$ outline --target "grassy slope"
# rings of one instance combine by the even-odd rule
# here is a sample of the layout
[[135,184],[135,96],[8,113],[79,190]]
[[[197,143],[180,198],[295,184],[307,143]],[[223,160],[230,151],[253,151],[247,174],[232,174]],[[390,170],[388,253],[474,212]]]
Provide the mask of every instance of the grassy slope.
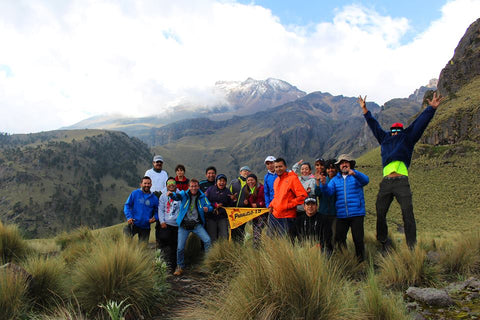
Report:
[[[418,231],[441,234],[446,231],[451,232],[462,232],[480,230],[480,208],[477,203],[480,196],[480,177],[471,169],[480,167],[480,149],[473,143],[464,143],[459,145],[435,147],[424,145],[418,145],[409,172],[409,179],[413,195],[413,202]],[[358,159],[358,169],[370,176],[370,183],[365,188],[366,206],[367,210],[366,225],[366,230],[374,232],[376,219],[375,206],[375,201],[382,175],[380,149],[376,148]],[[390,230],[395,231],[402,222],[401,211],[398,203],[394,200],[387,216]],[[418,155],[419,150],[423,155]]]

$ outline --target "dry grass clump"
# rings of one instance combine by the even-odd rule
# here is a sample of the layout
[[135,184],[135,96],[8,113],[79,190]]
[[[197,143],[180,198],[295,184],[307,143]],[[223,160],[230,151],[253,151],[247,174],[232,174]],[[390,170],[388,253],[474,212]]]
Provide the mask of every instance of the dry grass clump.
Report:
[[97,241],[91,248],[90,253],[79,258],[73,269],[72,282],[72,290],[81,307],[88,312],[99,312],[98,305],[102,303],[105,304],[108,300],[119,301],[126,300],[137,315],[148,314],[159,298],[159,292],[155,289],[157,279],[155,275],[153,253],[148,251],[145,246],[134,241],[122,240],[117,242],[109,242]]
[[5,263],[15,261],[19,261],[26,257],[31,251],[30,247],[29,247],[27,242],[21,237],[18,227],[15,225],[4,225],[0,220],[0,263]]
[[348,283],[335,263],[327,260],[313,242],[295,246],[287,239],[264,239],[264,246],[258,250],[252,250],[242,259],[237,273],[229,274],[235,276],[226,290],[216,297],[206,297],[207,308],[192,311],[192,318],[219,319],[349,319],[355,318],[351,296]]
[[47,308],[53,305],[56,301],[65,297],[65,289],[64,280],[66,273],[65,263],[60,259],[56,257],[38,257],[34,256],[27,259],[24,265],[25,270],[30,274],[31,274],[34,280],[29,287],[28,294],[35,307],[42,308]]
[[7,269],[0,269],[0,319],[18,319],[24,312],[26,308],[26,296],[27,288],[26,279],[21,275],[15,273]]
[[243,257],[248,249],[235,241],[230,241],[222,239],[216,241],[209,251],[205,258],[204,264],[208,271],[212,273],[219,274],[230,273],[238,269],[243,258]]
[[451,245],[444,248],[440,255],[440,263],[445,273],[454,275],[459,274],[465,276],[476,275],[480,274],[480,232],[464,235],[460,238],[452,239]]
[[406,311],[405,305],[400,294],[388,293],[384,292],[379,286],[372,268],[368,272],[368,277],[361,295],[359,305],[360,309],[364,314],[364,319],[385,320],[395,320],[410,319]]
[[379,265],[379,280],[387,287],[401,290],[405,289],[409,286],[433,286],[437,284],[441,277],[439,267],[428,262],[426,258],[426,251],[418,247],[416,247],[413,251],[408,249],[405,245],[400,248],[391,252],[385,256],[379,256],[378,267]]
[[93,240],[94,236],[91,230],[87,227],[83,226],[76,229],[69,233],[65,232],[57,236],[55,240],[62,250],[66,249],[68,246],[74,243],[83,242],[89,242]]

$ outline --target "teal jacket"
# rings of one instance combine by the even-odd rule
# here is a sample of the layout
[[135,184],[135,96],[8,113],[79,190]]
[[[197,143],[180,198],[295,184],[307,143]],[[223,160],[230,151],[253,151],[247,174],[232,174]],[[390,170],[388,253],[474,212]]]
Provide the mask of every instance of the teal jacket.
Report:
[[[174,193],[170,196],[173,200],[181,201],[180,207],[180,211],[176,220],[178,226],[180,226],[187,212],[190,205],[191,199],[191,195],[189,190],[185,191]],[[213,207],[202,191],[198,190],[198,194],[196,206],[203,225],[205,225],[205,217],[203,207],[207,207],[209,212],[213,211]]]

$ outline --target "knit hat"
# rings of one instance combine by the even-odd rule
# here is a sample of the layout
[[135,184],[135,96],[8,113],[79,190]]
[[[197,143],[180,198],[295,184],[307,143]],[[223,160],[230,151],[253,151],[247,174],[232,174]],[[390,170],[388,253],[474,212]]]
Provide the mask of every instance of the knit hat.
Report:
[[251,171],[251,170],[248,166],[245,166],[241,167],[239,171],[248,170],[246,171]]

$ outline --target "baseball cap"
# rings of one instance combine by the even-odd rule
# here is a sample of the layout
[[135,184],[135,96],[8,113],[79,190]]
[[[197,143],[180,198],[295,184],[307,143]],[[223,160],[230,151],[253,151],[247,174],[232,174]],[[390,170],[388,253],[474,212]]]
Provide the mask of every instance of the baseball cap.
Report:
[[248,170],[246,171],[250,171],[252,170],[248,167],[250,166],[244,166],[242,167],[241,167],[239,171]]
[[307,197],[304,201],[304,204],[311,203],[315,203],[316,205],[317,201],[316,199],[311,197]]
[[163,157],[159,155],[155,155],[153,159],[153,162],[161,161],[162,163],[164,162]]
[[273,162],[277,159],[273,156],[267,156],[265,160],[264,161],[265,164],[268,160],[268,162]]

